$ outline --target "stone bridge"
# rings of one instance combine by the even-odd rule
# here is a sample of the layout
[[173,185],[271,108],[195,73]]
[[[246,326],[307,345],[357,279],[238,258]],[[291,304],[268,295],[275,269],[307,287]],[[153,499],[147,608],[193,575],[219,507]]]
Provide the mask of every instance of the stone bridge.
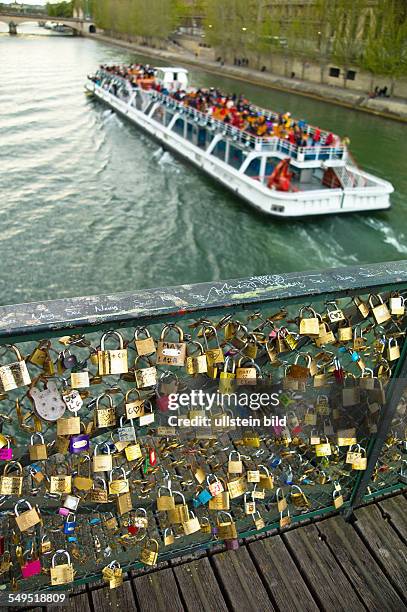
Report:
[[9,25],[9,34],[17,34],[17,26],[20,24],[34,21],[37,22],[53,21],[70,27],[76,35],[80,35],[92,33],[96,33],[96,27],[93,21],[85,18],[82,11],[76,12],[73,17],[66,18],[50,16],[43,13],[24,13],[16,11],[1,10],[0,13],[0,21]]

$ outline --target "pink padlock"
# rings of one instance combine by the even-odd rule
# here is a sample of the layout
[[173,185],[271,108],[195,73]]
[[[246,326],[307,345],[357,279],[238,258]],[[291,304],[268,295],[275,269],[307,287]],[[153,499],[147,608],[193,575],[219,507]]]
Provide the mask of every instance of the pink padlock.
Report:
[[37,559],[33,560],[27,561],[27,563],[21,567],[21,570],[23,578],[28,578],[30,577],[41,573],[41,563],[39,559]]
[[156,399],[156,404],[159,410],[159,411],[164,413],[169,411],[169,396],[167,395],[161,395],[163,396],[158,396]]
[[58,514],[65,517],[69,515],[72,512],[68,508],[62,507],[58,509]]
[[283,432],[283,426],[279,425],[273,425],[272,428],[273,429],[275,434],[277,437],[281,437],[281,436]]
[[1,448],[0,451],[0,460],[9,461],[12,459],[13,453],[12,449],[10,446],[10,442],[11,441],[7,440],[7,448]]

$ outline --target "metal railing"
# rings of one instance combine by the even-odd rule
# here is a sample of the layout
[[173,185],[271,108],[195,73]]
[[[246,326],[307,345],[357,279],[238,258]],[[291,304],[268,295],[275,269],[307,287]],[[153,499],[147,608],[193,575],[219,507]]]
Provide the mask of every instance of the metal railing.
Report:
[[[0,456],[7,473],[0,477],[0,531],[13,558],[13,568],[2,579],[20,578],[20,565],[13,552],[18,538],[23,551],[49,539],[52,551],[63,548],[71,553],[78,583],[101,578],[101,569],[113,558],[124,568],[140,567],[139,556],[148,537],[159,543],[159,561],[235,539],[216,531],[221,515],[208,504],[208,486],[218,478],[228,493],[230,520],[234,521],[239,538],[289,524],[287,509],[293,523],[338,510],[350,517],[355,507],[368,496],[404,488],[403,462],[406,458],[405,417],[399,410],[407,374],[404,300],[407,293],[407,261],[321,271],[257,276],[236,280],[0,307],[0,380],[5,388],[0,395]],[[112,451],[113,481],[122,467],[130,488],[129,506],[123,510],[113,490],[107,489],[106,500],[92,498],[91,487],[108,486],[109,472],[92,471],[94,453],[106,458],[107,446]],[[156,506],[158,496],[169,491],[158,487],[167,487],[184,495],[189,514],[194,511],[202,528],[189,535],[186,527]],[[72,391],[81,396],[79,433],[56,424],[52,411],[62,409]],[[76,530],[69,535],[59,511],[68,502],[53,480],[72,476],[70,495],[77,497]],[[44,522],[21,532],[17,529],[13,506],[22,498],[40,507]],[[25,589],[49,588],[50,553],[40,556],[45,572],[22,582]],[[234,396],[241,398],[244,392],[251,401],[260,392],[278,399],[273,407],[246,410]],[[21,492],[8,490],[7,471],[16,476],[7,449],[11,441],[12,460],[21,463]],[[175,391],[190,394],[185,408],[169,410],[169,394]],[[192,391],[218,395],[214,409],[207,411],[201,398],[195,406]],[[185,426],[185,420],[202,411],[210,416],[210,426]],[[36,433],[42,433],[48,459],[37,458],[31,447],[37,443]],[[127,456],[123,435],[136,435],[137,453]],[[103,338],[105,331],[119,332],[124,339],[123,352],[115,354],[114,334]],[[73,452],[72,437],[87,438],[88,450]],[[352,464],[348,462],[348,451],[354,440],[363,448]],[[259,417],[260,423],[234,423],[224,415],[239,418]],[[255,500],[257,515],[246,511],[245,501]],[[137,527],[137,520],[147,512],[148,526]],[[126,418],[131,410],[139,411],[132,424]],[[6,358],[12,343],[20,353]],[[243,465],[230,468],[229,460],[240,460]],[[176,416],[177,426],[168,422],[168,416]],[[23,377],[23,363],[28,367],[28,379]],[[270,425],[271,415],[283,420]]]

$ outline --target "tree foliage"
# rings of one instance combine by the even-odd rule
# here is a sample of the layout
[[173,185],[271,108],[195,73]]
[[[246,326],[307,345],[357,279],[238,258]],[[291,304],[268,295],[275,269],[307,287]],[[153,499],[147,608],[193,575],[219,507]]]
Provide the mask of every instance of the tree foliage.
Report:
[[51,3],[46,3],[46,12],[48,16],[55,17],[72,17],[73,11],[73,2],[69,1],[61,1],[63,2]]

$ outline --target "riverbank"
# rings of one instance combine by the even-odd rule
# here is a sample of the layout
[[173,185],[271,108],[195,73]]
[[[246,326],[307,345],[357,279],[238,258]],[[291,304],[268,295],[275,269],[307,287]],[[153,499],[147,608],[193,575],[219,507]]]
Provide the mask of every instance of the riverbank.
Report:
[[371,98],[358,92],[348,90],[341,88],[278,76],[251,69],[222,64],[205,59],[198,58],[184,50],[162,50],[112,38],[101,34],[88,34],[87,36],[106,43],[146,55],[158,58],[201,68],[208,72],[222,76],[226,76],[240,81],[293,93],[335,104],[348,108],[407,123],[407,102],[401,99]]

